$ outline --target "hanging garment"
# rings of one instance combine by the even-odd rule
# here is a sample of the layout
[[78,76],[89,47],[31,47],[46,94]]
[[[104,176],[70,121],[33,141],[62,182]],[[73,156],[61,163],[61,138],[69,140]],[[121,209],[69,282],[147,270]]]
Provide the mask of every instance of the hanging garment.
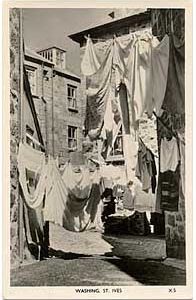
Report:
[[47,172],[45,162],[45,154],[41,152],[34,149],[26,144],[19,144],[18,162],[19,178],[20,183],[23,193],[25,202],[30,208],[34,209],[38,207],[43,203],[43,199],[45,192],[46,182],[46,178]]
[[97,56],[91,39],[88,36],[87,41],[85,51],[81,64],[81,69],[82,73],[86,76],[89,76],[95,74],[98,70],[100,68],[100,64],[97,58]]
[[162,210],[171,211],[178,211],[179,194],[180,178],[180,170],[179,166],[178,166],[175,172],[169,171],[163,172],[165,173],[160,173],[161,189],[161,208]]
[[155,211],[156,199],[156,195],[152,193],[151,189],[150,188],[148,192],[144,191],[143,190],[142,183],[138,180],[140,179],[135,178],[134,183],[134,210],[141,212],[149,211],[153,212]]
[[68,164],[63,174],[62,178],[65,183],[66,186],[69,194],[73,194],[76,197],[80,199],[88,199],[89,195],[90,195],[91,189],[92,184],[90,180],[90,174],[89,170],[86,166],[82,166],[74,172],[74,169],[72,165],[70,164]]
[[101,66],[97,72],[93,75],[89,77],[87,93],[86,119],[85,120],[85,128],[91,140],[96,139],[100,135],[103,125],[104,117],[106,108],[106,104],[110,93],[110,86],[111,80],[112,68],[113,48],[111,43],[106,52],[105,57]]
[[150,107],[147,102],[147,112],[150,117],[154,108],[158,116],[164,99],[166,88],[168,72],[169,56],[169,39],[168,35],[165,35],[165,36],[160,43],[154,38],[153,42],[155,43],[154,44],[152,48],[152,69],[153,87],[152,85],[153,91],[153,105],[154,106]]
[[104,158],[106,159],[110,153],[114,144],[115,140],[120,128],[121,123],[119,110],[117,101],[115,101],[115,89],[111,84],[110,89],[110,91],[106,106],[102,131],[101,132],[101,137],[103,140],[103,145],[101,153]]
[[169,62],[168,73],[167,84],[164,101],[163,102],[162,108],[168,111],[173,114],[184,114],[185,110],[185,56],[184,41],[182,44],[180,41],[175,35],[171,35],[170,39],[169,48],[170,48],[169,53]]
[[163,138],[161,141],[160,152],[160,172],[165,173],[163,172],[169,171],[169,170],[174,172],[176,169],[180,159],[179,154],[179,150],[177,141],[175,137],[171,137],[173,138],[171,140],[167,140],[167,138]]
[[145,34],[145,35],[138,37],[129,56],[126,67],[125,82],[127,88],[130,118],[132,125],[139,120],[146,108],[146,105],[152,102],[152,59],[151,61],[152,55],[152,43],[151,45],[152,36],[149,34]]
[[62,178],[59,172],[54,161],[50,159],[48,174],[48,178],[49,178],[46,191],[46,204],[44,210],[44,217],[45,221],[50,221],[58,224],[68,230],[77,232],[82,231],[88,228],[89,224],[93,222],[95,218],[98,205],[100,200],[99,183],[99,174],[95,172],[93,176],[84,171],[78,173],[74,172],[69,163],[66,167]]
[[139,144],[138,157],[137,161],[137,165],[135,174],[140,181],[142,182],[142,189],[145,191],[147,191],[152,188],[154,194],[155,191],[156,185],[156,174],[157,174],[156,170],[156,166],[154,156],[152,152],[146,147],[144,143],[140,141]]
[[127,187],[126,187],[124,192],[123,195],[122,200],[123,198],[123,208],[126,209],[130,210],[134,210],[134,196],[131,190]]

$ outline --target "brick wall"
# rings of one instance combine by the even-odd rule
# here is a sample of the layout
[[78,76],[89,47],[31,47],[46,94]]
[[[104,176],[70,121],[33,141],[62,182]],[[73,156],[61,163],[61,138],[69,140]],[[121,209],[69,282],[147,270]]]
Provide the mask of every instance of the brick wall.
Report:
[[18,215],[18,203],[19,199],[18,194],[18,184],[17,161],[17,156],[19,140],[19,110],[20,88],[20,63],[19,59],[20,47],[20,39],[19,35],[20,29],[20,15],[19,9],[10,9],[10,24],[9,22],[10,30],[10,220],[11,224],[10,229],[10,239],[11,266],[19,261],[19,256],[18,225],[19,220]]
[[[185,258],[185,199],[180,198],[179,203],[179,207],[178,212],[173,212],[165,211],[165,223],[166,243],[167,253],[168,257],[173,257],[183,259]],[[166,33],[170,33],[172,24],[173,22],[173,28],[174,32],[180,39],[184,39],[184,29],[185,17],[183,9],[171,9],[173,10],[165,9],[156,9],[152,11],[152,33],[156,36],[161,40]],[[184,130],[184,128],[181,129]]]

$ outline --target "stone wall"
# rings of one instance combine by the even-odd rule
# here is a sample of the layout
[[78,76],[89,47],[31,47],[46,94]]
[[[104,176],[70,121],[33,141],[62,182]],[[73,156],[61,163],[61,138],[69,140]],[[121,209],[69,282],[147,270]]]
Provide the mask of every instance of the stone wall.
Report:
[[19,102],[21,94],[20,93],[20,63],[19,59],[20,47],[20,13],[19,9],[14,8],[10,10],[9,14],[10,20],[9,24],[10,34],[10,220],[11,224],[10,229],[10,242],[11,266],[15,264],[19,261],[19,244],[18,233],[19,211],[18,212],[19,204],[18,177],[17,166],[17,156],[19,141]]
[[[185,258],[185,200],[180,197],[179,201],[178,212],[173,212],[165,211],[165,227],[166,239],[167,257],[173,257],[183,259]],[[153,34],[159,38],[160,40],[164,37],[165,33],[171,33],[172,30],[182,41],[185,37],[184,34],[185,34],[184,30],[185,18],[184,9],[156,9],[152,11],[152,30]]]
[[[59,72],[53,71],[52,66],[44,66],[45,76],[43,76],[43,66],[37,61],[32,62],[26,56],[25,65],[36,69],[36,81],[37,85],[36,94],[33,98],[45,146],[46,146],[47,152],[55,157],[59,156],[59,164],[64,164],[69,159],[70,155],[68,148],[68,125],[74,126],[78,128],[78,150],[81,151],[82,147],[83,136],[82,129],[84,121],[84,116],[85,110],[82,108],[84,107],[80,93],[80,81],[68,78]],[[69,84],[77,87],[77,98],[78,110],[77,112],[71,111],[68,108],[67,85]]]

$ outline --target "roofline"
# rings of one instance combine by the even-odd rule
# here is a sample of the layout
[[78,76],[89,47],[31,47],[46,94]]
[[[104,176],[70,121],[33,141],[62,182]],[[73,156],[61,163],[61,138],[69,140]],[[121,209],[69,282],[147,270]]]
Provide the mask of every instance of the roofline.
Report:
[[79,75],[73,74],[69,74],[69,71],[65,70],[60,70],[60,69],[56,67],[54,63],[39,59],[27,54],[25,54],[25,61],[35,62],[35,63],[39,62],[41,65],[42,63],[50,67],[53,67],[55,72],[58,74],[62,75],[61,76],[71,80],[73,80],[80,83],[81,81],[81,79]]
[[42,57],[38,58],[39,57],[35,57],[32,55],[25,53],[25,59],[33,62],[38,62],[42,64],[43,63],[49,66],[54,66],[54,63],[49,61],[47,61],[43,58],[42,60]]
[[67,52],[67,50],[61,48],[56,46],[51,46],[51,47],[43,49],[36,51],[36,53],[38,53],[44,51],[49,50],[54,48],[60,50],[64,52]]
[[68,36],[70,38],[74,41],[79,43],[82,44],[82,43],[85,39],[85,35],[91,34],[95,35],[92,37],[96,37],[102,34],[107,30],[112,32],[116,29],[120,29],[122,27],[122,23],[125,26],[129,26],[132,24],[139,22],[146,22],[151,20],[151,17],[150,10],[147,10],[147,11],[137,14],[133,15],[123,18],[115,20],[112,21],[107,23],[86,29],[80,32],[75,33]]

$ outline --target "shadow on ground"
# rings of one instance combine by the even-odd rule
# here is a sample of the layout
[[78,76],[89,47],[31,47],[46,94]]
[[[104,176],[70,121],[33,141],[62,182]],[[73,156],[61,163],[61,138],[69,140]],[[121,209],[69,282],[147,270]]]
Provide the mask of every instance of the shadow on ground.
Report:
[[49,256],[55,258],[57,258],[67,260],[71,260],[75,259],[88,257],[92,257],[92,255],[89,255],[77,253],[69,252],[65,252],[61,250],[57,250],[50,248],[49,252]]
[[110,260],[109,258],[104,259],[117,267],[123,272],[124,272],[137,281],[144,285],[186,285],[186,271],[179,269],[169,266],[167,266],[158,261],[133,260],[128,258],[114,259]]

